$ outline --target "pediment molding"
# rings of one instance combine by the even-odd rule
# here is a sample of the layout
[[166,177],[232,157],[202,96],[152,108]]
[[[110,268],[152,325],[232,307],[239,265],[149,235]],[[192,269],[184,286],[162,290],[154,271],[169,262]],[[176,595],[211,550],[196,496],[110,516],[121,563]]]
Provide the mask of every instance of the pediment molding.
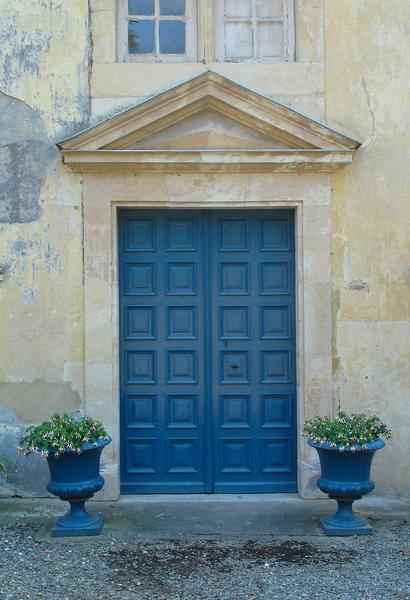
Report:
[[[127,169],[148,170],[162,168],[174,170],[282,170],[331,170],[340,164],[351,162],[353,152],[359,147],[359,143],[301,114],[219,75],[210,70],[198,76],[161,93],[70,138],[59,143],[65,163],[77,170]],[[221,136],[213,136],[212,113],[218,122]],[[183,147],[182,130],[187,141],[191,141],[190,147]],[[235,131],[237,140],[233,143],[230,131]],[[195,132],[201,130],[194,148]],[[209,124],[207,136],[205,115],[208,115]],[[204,147],[197,147],[200,139],[204,139]]]

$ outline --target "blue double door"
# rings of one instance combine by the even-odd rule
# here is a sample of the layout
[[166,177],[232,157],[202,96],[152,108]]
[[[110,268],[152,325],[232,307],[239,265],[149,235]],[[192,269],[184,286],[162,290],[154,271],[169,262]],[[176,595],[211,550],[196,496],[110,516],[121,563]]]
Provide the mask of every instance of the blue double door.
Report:
[[121,468],[121,493],[177,493],[210,492],[243,493],[296,491],[295,264],[293,212],[279,210],[209,211],[191,210],[120,211],[119,218],[120,276]]

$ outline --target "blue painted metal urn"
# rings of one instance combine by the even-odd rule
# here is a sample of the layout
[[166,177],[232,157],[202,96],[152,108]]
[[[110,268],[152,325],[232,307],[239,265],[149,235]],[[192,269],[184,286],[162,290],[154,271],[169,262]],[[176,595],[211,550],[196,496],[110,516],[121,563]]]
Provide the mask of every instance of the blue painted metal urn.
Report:
[[99,471],[101,453],[104,447],[112,441],[108,436],[106,439],[98,440],[94,445],[90,443],[84,444],[81,448],[81,453],[68,450],[63,451],[56,457],[54,452],[50,451],[47,457],[51,478],[47,486],[48,491],[64,500],[70,502],[70,509],[66,515],[58,518],[51,534],[56,537],[73,536],[88,536],[101,534],[103,519],[102,515],[91,515],[85,509],[85,502],[91,498],[97,491],[101,490],[104,484],[104,480]]
[[366,519],[355,515],[352,506],[354,501],[360,499],[374,489],[375,485],[370,476],[371,466],[374,455],[377,450],[383,448],[385,444],[382,439],[378,438],[364,446],[357,445],[343,450],[328,443],[320,443],[308,438],[308,444],[316,449],[319,456],[321,468],[321,475],[317,482],[317,486],[332,499],[336,500],[338,504],[338,511],[331,517],[326,517],[321,519],[323,529],[326,534],[332,536],[371,535],[373,530]]

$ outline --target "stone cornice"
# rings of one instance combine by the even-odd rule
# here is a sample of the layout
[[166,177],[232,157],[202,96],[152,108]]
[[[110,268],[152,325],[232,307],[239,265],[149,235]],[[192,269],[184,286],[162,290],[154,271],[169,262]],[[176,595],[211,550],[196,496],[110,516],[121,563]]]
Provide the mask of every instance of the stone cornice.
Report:
[[237,172],[266,172],[271,171],[290,172],[296,170],[330,172],[342,164],[350,163],[352,159],[352,153],[348,151],[335,150],[306,150],[294,149],[276,150],[164,150],[98,150],[94,151],[70,150],[64,152],[64,162],[77,171],[95,171],[118,170],[150,171],[155,170],[168,171]]
[[[68,139],[59,144],[65,163],[80,171],[117,169],[148,170],[158,169],[216,171],[257,171],[332,170],[338,165],[351,162],[353,151],[359,147],[359,143],[311,119],[215,73],[209,71],[178,85],[146,101]],[[272,139],[272,147],[263,147],[255,149],[226,148],[174,149],[165,147],[153,150],[139,149],[137,145],[153,136],[205,110],[216,112],[224,116],[230,123],[234,122],[245,126],[259,135]],[[275,143],[284,146],[288,148],[275,149]]]

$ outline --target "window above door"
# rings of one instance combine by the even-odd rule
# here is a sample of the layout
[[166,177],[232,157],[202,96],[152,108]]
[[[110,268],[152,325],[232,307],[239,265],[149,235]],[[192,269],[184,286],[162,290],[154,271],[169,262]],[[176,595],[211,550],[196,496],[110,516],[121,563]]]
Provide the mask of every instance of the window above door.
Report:
[[215,3],[215,50],[216,60],[234,62],[250,62],[254,61],[263,62],[294,60],[294,23],[293,0],[222,0]]
[[118,31],[119,53],[120,60],[132,62],[197,62],[197,0],[120,0],[119,5]]
[[[276,11],[269,9],[275,4],[267,4],[269,11],[264,10],[264,5],[253,0],[241,10],[246,15],[229,14],[229,7],[225,8],[224,0],[185,0],[185,15],[177,14],[181,9],[173,7],[174,15],[166,14],[159,1],[150,8],[129,7],[128,0],[90,0],[91,11],[92,59],[90,75],[93,119],[98,119],[132,104],[135,98],[146,98],[208,69],[215,71],[246,86],[320,120],[324,120],[324,0],[292,0],[292,4],[276,4]],[[153,22],[150,26],[150,51],[144,52],[128,52],[128,23],[136,18]],[[166,24],[161,47],[161,22],[177,21],[183,44],[185,34],[185,52],[169,53],[166,45],[174,43]],[[244,35],[240,27],[233,45],[225,46],[225,25],[228,30],[237,21],[252,39],[252,43],[242,45],[242,51],[234,51]],[[262,48],[278,28],[284,35],[264,58]],[[218,12],[213,9],[218,5],[223,8]],[[148,11],[152,14],[139,14]],[[292,11],[294,3],[294,20]]]
[[295,46],[293,0],[118,0],[118,62],[135,62],[144,63],[163,62],[174,63],[213,60],[224,62],[278,62],[295,60]]

